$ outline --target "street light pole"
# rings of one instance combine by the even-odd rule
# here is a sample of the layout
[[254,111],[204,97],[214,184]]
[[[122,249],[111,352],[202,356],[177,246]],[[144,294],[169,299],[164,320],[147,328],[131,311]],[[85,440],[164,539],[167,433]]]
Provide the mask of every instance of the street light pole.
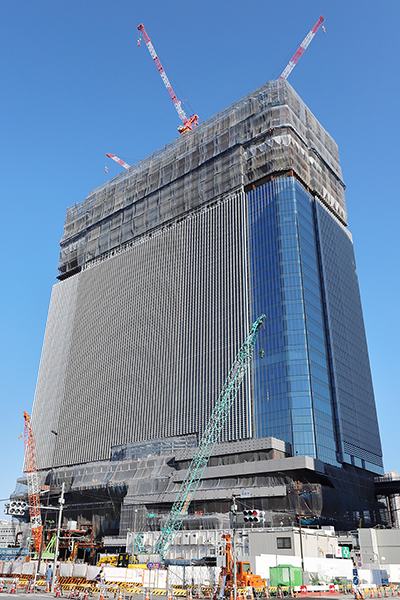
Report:
[[53,576],[52,581],[51,592],[54,593],[55,585],[55,577],[57,564],[59,544],[59,540],[61,527],[62,519],[63,506],[65,502],[64,497],[65,485],[64,481],[62,484],[61,495],[59,499],[60,508],[59,511],[57,531],[56,538],[56,544],[54,556],[53,569]]

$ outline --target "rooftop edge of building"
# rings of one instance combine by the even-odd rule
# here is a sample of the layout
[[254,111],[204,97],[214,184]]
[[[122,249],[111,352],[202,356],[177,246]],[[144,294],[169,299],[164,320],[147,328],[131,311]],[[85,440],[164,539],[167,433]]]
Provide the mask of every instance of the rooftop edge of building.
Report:
[[345,226],[347,217],[338,147],[286,80],[275,80],[266,83],[200,124],[196,129],[176,139],[91,192],[87,198],[67,209],[58,268],[62,278],[71,275],[93,259],[156,228],[161,227],[198,208],[228,195],[265,182],[268,177],[294,174],[314,195],[318,196]]

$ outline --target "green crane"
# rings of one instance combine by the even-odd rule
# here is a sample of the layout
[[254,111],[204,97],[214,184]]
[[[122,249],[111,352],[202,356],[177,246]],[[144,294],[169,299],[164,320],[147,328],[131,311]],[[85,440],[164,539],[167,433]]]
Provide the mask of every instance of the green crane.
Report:
[[249,334],[240,349],[237,355],[222,389],[196,451],[182,483],[176,499],[169,514],[160,536],[152,551],[153,554],[159,554],[164,557],[180,528],[200,481],[213,449],[228,415],[239,388],[252,358],[258,332],[265,318],[264,313],[253,324]]

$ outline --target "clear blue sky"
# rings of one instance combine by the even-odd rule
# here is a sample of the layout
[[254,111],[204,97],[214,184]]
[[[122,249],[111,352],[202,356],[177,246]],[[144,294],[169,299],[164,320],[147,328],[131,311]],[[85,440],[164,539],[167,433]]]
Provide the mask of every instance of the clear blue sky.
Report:
[[326,34],[320,29],[288,80],[338,144],[345,183],[349,226],[353,233],[386,470],[399,469],[399,309],[399,234],[400,211],[398,173],[400,131],[399,108],[400,86],[399,76],[400,2],[396,0],[375,1],[343,0],[205,0],[201,2],[102,0],[1,0],[0,77],[1,262],[1,376],[2,424],[0,437],[2,461],[0,498],[8,497],[22,471],[23,442],[17,438],[23,430],[23,410],[31,413],[51,291],[57,272],[58,251],[67,207],[86,198],[90,191],[118,173],[121,167],[108,160],[108,176],[104,171],[106,152],[117,154],[132,164],[177,137],[178,117],[144,44],[137,48],[137,25],[143,22],[160,57],[201,120],[206,119],[279,73],[322,12]]

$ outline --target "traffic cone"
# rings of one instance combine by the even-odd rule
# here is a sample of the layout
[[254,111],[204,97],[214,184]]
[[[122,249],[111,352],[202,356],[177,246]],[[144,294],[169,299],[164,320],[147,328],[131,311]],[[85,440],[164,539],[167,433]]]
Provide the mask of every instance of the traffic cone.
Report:
[[189,600],[193,600],[192,594],[192,590],[190,587],[189,592]]
[[[201,593],[200,586],[198,586],[197,591],[197,599],[200,599],[201,597]],[[171,594],[171,598],[167,599],[169,600],[172,600],[172,596]]]
[[50,591],[50,583],[48,580],[46,583],[46,593],[49,593]]
[[347,587],[345,584],[343,587],[343,594],[346,595],[347,593]]
[[10,594],[15,594],[16,592],[16,581],[17,580],[13,579],[12,586],[10,592]]
[[0,593],[3,592],[4,592],[4,579],[0,579]]
[[386,586],[384,589],[384,596],[387,597],[388,597],[388,593],[387,588]]
[[145,600],[150,600],[149,591],[147,588],[146,591]]
[[71,590],[69,598],[72,599],[75,597],[75,587],[72,587]]
[[61,597],[61,590],[60,585],[61,584],[57,583],[55,596],[56,598]]
[[397,590],[397,595],[400,596],[400,587],[398,587]]
[[100,593],[100,599],[98,600],[105,600],[105,591],[104,587],[102,587]]
[[278,589],[279,590],[278,593],[279,598],[282,598],[282,590],[280,586]]
[[[173,600],[173,596],[172,591],[170,588],[168,591],[168,600]],[[200,591],[198,591],[198,596],[196,597],[200,598]]]
[[270,598],[270,596],[269,591],[267,585],[265,588],[265,597],[266,599]]
[[392,588],[392,596],[395,596],[396,595],[395,592],[394,588]]
[[213,591],[213,595],[212,600],[217,600],[216,588],[214,587]]
[[365,600],[365,596],[364,591],[362,588],[360,593],[361,597],[361,600]]
[[118,600],[122,600],[122,592],[120,587],[119,590]]
[[374,598],[374,592],[372,586],[371,588],[370,597],[373,598]]
[[89,600],[89,591],[87,586],[84,591],[84,593],[83,600]]
[[379,586],[378,585],[377,592],[377,597],[380,598],[381,598],[381,590]]
[[234,596],[232,588],[230,591],[230,600],[234,600]]

